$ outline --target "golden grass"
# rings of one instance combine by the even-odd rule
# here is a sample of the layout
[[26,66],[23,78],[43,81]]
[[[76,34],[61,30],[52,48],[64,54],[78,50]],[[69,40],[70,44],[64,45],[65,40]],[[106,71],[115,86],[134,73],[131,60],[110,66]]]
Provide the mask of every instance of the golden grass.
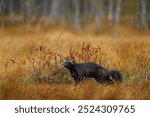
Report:
[[[88,31],[78,32],[73,32],[62,28],[48,29],[44,29],[41,27],[29,27],[19,26],[13,27],[13,26],[4,29],[1,33],[0,38],[1,42],[0,43],[0,99],[150,99],[150,38],[149,34],[139,33],[129,30],[123,28],[119,30],[119,35],[115,37],[109,33],[105,33],[96,34],[93,32]],[[63,62],[64,58],[69,56],[75,58],[77,62],[93,61],[98,63],[107,68],[112,69],[117,69],[122,72],[123,79],[123,83],[116,85],[104,86],[98,83],[93,79],[86,80],[81,84],[75,87],[73,80],[70,75],[68,71],[63,67]]]

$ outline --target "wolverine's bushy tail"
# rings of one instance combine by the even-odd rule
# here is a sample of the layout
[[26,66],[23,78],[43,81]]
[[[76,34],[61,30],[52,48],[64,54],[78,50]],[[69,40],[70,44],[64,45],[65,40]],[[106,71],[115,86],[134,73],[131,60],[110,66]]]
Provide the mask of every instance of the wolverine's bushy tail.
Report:
[[122,79],[121,74],[119,71],[115,70],[110,70],[109,72],[112,80],[116,83],[121,83]]

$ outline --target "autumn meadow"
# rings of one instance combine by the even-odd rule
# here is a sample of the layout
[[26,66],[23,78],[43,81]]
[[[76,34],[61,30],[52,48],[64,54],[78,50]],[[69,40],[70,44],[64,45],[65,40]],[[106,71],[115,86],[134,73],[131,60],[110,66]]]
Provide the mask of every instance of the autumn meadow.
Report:
[[[35,13],[26,10],[25,21],[22,21],[18,12],[13,14],[13,8],[3,8],[3,5],[10,3],[1,0],[1,15],[0,19],[1,23],[0,34],[0,99],[7,100],[47,100],[145,100],[150,99],[150,31],[148,28],[149,22],[146,23],[144,19],[141,18],[139,22],[144,22],[140,28],[135,26],[134,22],[129,23],[130,19],[127,15],[116,21],[109,25],[109,21],[107,21],[105,14],[103,18],[99,15],[99,21],[93,22],[94,19],[92,15],[91,21],[85,25],[84,20],[84,16],[80,26],[79,24],[80,19],[75,18],[75,22],[70,22],[63,24],[65,22],[47,23],[45,25],[45,21],[33,20],[35,21],[30,21],[30,17]],[[109,69],[117,69],[122,75],[123,81],[119,84],[104,85],[97,82],[93,79],[86,79],[80,84],[76,86],[68,70],[63,65],[63,63],[66,58],[74,58],[78,63],[87,62],[94,62],[103,66]],[[76,6],[72,12],[76,12],[74,18],[81,14],[78,9],[78,4],[82,3],[81,6],[92,0],[76,0],[80,3],[74,3]],[[51,8],[55,10],[51,13],[53,17],[58,14],[53,13],[56,9],[53,8],[53,3]],[[26,3],[26,7],[30,9],[31,2]],[[116,6],[123,5],[122,11],[125,7],[124,4],[119,2]],[[106,7],[109,2],[104,2],[102,6]],[[51,0],[56,2],[54,6],[61,1]],[[116,10],[116,15],[119,15],[119,11]],[[12,2],[11,6],[16,4]],[[135,1],[131,4],[135,5]],[[39,4],[37,1],[35,6]],[[15,12],[20,8],[16,8]],[[104,23],[96,23],[103,21]],[[43,12],[47,14],[47,11]],[[65,17],[71,17],[70,15]],[[83,15],[84,13],[81,9]],[[44,18],[45,14],[42,18]]]

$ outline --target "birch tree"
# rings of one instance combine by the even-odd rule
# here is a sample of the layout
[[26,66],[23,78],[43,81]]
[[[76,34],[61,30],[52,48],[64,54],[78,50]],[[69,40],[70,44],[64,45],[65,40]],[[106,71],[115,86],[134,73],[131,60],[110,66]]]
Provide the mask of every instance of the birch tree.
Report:
[[80,8],[79,4],[80,6],[80,1],[78,0],[72,0],[72,2],[74,5],[74,11],[73,15],[74,25],[76,29],[80,30],[81,29],[80,25],[81,27],[80,22],[81,24],[80,19],[81,21],[80,16]]
[[10,20],[13,24],[15,21],[15,12],[14,5],[15,7],[14,2],[15,1],[11,0],[9,2],[9,12],[10,16]]
[[59,15],[60,11],[59,13],[60,8],[59,10],[60,4],[60,0],[52,0],[51,5],[51,10],[50,14],[51,18],[51,23],[54,24],[58,21],[59,17],[60,13]]
[[95,4],[96,14],[95,19],[96,17],[96,29],[97,31],[101,28],[102,24],[103,20],[102,22],[103,18],[103,14],[104,16],[103,11],[104,13],[103,6],[103,0],[95,0]]
[[31,25],[32,23],[32,15],[33,17],[32,13],[33,9],[32,4],[33,6],[32,2],[33,4],[33,0],[27,0],[25,1],[26,13],[26,17],[28,25]]
[[1,36],[3,34],[4,22],[3,18],[2,18],[4,15],[4,10],[6,6],[6,1],[4,0],[0,0],[0,24],[1,34],[0,32]]
[[121,6],[122,0],[116,0],[116,4],[115,15],[114,13],[115,17],[114,16],[115,19],[115,23],[117,26],[120,22],[121,18]]
[[112,23],[114,19],[114,0],[109,0],[108,7],[108,17],[109,25],[112,25]]
[[49,11],[50,13],[50,8],[51,0],[43,0],[43,15],[44,23],[45,27],[49,22],[50,18],[50,14]]
[[148,29],[147,16],[148,16],[147,11],[147,4],[148,4],[147,0],[141,0],[141,9],[140,16],[142,28],[143,27],[146,29]]

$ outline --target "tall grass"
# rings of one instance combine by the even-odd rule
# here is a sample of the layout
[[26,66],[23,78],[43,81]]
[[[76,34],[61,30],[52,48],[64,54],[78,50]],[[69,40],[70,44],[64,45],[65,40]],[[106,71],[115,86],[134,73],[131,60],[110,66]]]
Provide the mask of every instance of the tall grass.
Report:
[[[0,59],[0,99],[150,99],[150,53],[150,46],[149,35],[140,37],[132,35],[125,39],[126,35],[115,38],[111,36],[103,35],[98,36],[93,34],[75,34],[65,30],[64,29],[62,34],[55,38],[62,30],[58,29],[55,31],[48,30],[50,31],[40,30],[40,32],[34,31],[33,30],[18,34],[18,29],[16,28],[13,32],[13,36],[11,36],[12,30],[8,29],[2,37],[0,45],[1,46],[0,51],[1,56]],[[80,85],[76,86],[75,87],[74,82],[68,70],[64,68],[63,61],[67,58],[74,58],[78,62],[95,62],[107,68],[112,69],[116,69],[120,71],[122,75],[123,79],[122,83],[118,85],[114,84],[114,85],[105,86],[98,83],[93,79],[84,80]]]

